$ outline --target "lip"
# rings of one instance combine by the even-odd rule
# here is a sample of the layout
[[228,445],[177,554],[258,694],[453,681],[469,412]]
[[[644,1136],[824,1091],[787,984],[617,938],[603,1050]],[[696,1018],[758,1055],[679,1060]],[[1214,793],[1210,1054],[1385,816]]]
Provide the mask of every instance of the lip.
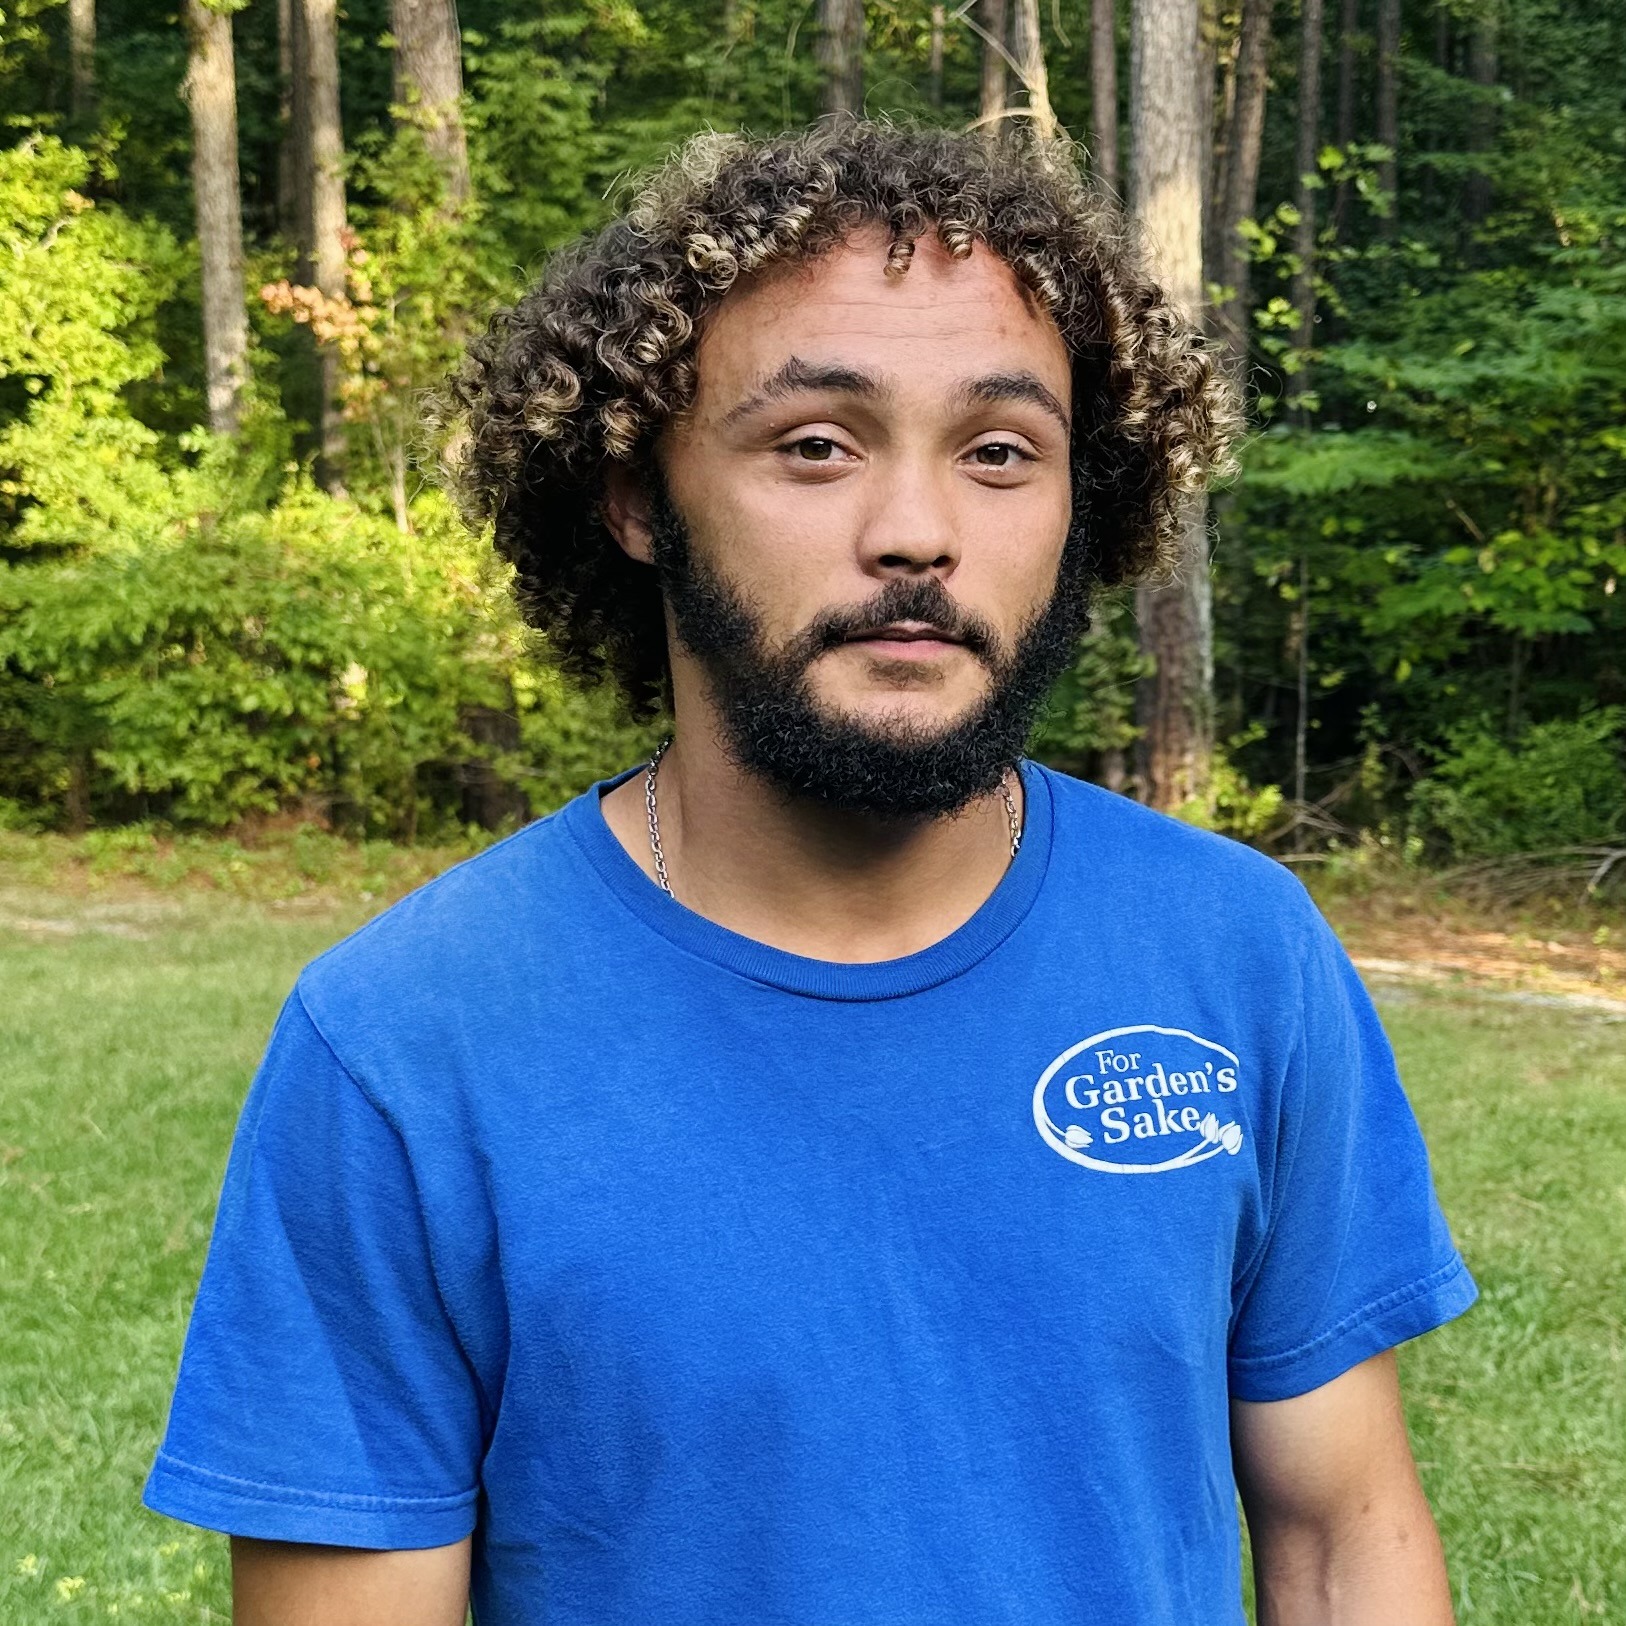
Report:
[[917,660],[930,658],[947,650],[962,647],[960,642],[929,623],[915,622],[897,622],[847,640],[851,644],[862,645],[873,655],[890,659]]

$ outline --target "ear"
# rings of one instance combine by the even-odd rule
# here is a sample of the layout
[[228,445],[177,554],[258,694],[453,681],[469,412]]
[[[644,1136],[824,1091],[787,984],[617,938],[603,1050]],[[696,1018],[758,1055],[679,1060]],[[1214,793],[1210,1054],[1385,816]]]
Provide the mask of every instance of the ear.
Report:
[[615,541],[627,555],[638,562],[649,564],[653,562],[653,543],[648,496],[638,470],[632,464],[613,462],[606,466],[603,477],[604,494],[601,511],[604,522]]

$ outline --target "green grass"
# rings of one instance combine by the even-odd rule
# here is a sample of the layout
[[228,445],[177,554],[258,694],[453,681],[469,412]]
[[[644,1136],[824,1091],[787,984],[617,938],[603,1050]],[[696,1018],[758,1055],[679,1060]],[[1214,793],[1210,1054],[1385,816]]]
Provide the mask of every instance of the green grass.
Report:
[[[369,904],[357,895],[310,910],[216,894],[124,895],[25,888],[10,867],[0,871],[0,1328],[0,1626],[132,1619],[181,1623],[228,1618],[224,1542],[145,1513],[137,1497],[159,1430],[236,1111],[279,1001],[302,962],[360,919]],[[1418,1455],[1443,1528],[1462,1622],[1518,1626],[1620,1619],[1626,1609],[1626,1029],[1594,1018],[1435,994],[1384,998],[1386,1015],[1435,1155],[1441,1191],[1485,1294],[1470,1316],[1406,1351],[1404,1364]]]
[[300,965],[347,924],[328,911],[317,919],[284,919],[260,905],[199,898],[121,907],[11,892],[0,895],[9,915],[50,924],[0,935],[0,1376],[0,1620],[5,1626],[128,1618],[178,1623],[228,1618],[224,1543],[144,1512],[137,1497],[162,1419],[236,1113],[276,1009]]
[[1518,1005],[1420,998],[1386,1003],[1384,1013],[1434,1156],[1440,1193],[1481,1288],[1481,1301],[1467,1316],[1407,1349],[1403,1364],[1416,1449],[1451,1561],[1460,1621],[1529,1626],[1626,1617],[1626,1026]]

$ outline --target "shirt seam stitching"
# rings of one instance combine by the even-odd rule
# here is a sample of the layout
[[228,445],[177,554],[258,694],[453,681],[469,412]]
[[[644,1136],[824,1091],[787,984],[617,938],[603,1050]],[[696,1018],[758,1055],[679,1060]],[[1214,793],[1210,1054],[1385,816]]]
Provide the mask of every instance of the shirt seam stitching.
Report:
[[183,1479],[190,1477],[204,1482],[204,1488],[216,1488],[247,1500],[263,1501],[277,1505],[289,1504],[366,1511],[453,1511],[468,1504],[478,1496],[478,1486],[456,1492],[422,1496],[384,1496],[368,1493],[322,1492],[230,1475],[207,1469],[161,1450],[155,1463],[160,1470]]
[[461,1330],[443,1289],[440,1269],[427,1219],[427,1207],[402,1127],[395,1115],[388,1111],[339,1052],[306,1000],[303,974],[292,991],[314,1034],[356,1094],[396,1142],[413,1195],[428,1257],[430,1281],[438,1304],[479,1397],[480,1408],[485,1417],[495,1419],[498,1409],[489,1394],[472,1354],[465,1345]]
[[358,940],[374,932],[395,907],[439,889],[452,878],[454,873],[470,865],[477,865],[500,849],[534,835],[559,817],[562,807],[521,826],[507,835],[452,865],[412,889],[389,908],[382,909],[342,939],[313,957],[304,970],[310,971]]
[[1467,1267],[1459,1252],[1453,1254],[1450,1259],[1430,1273],[1361,1306],[1330,1328],[1306,1341],[1285,1351],[1266,1355],[1232,1356],[1228,1362],[1233,1370],[1263,1370],[1292,1363],[1314,1353],[1320,1348],[1342,1337],[1383,1313],[1400,1307],[1445,1286]]

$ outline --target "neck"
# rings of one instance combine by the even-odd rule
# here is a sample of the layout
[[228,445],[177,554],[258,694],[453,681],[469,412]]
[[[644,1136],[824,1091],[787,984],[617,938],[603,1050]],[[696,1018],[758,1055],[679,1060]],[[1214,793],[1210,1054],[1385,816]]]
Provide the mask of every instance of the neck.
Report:
[[[849,963],[894,959],[929,947],[967,922],[998,884],[1010,861],[1010,820],[1001,792],[978,798],[952,817],[892,820],[843,812],[785,794],[732,761],[708,717],[702,726],[682,726],[658,767],[657,800],[660,834],[673,896],[686,907],[743,936],[806,957]],[[648,829],[644,775],[637,774],[603,799],[603,815],[617,839],[653,881],[656,873]],[[1022,789],[1014,771],[1007,780],[1020,815]]]

